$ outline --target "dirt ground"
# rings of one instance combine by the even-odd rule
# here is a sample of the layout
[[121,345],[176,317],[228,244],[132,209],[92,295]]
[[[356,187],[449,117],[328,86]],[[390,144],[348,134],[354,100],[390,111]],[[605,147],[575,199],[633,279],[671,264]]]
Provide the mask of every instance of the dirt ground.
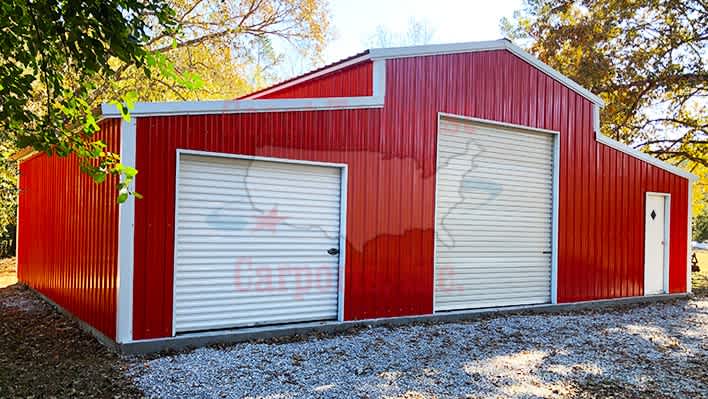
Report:
[[0,289],[16,283],[17,282],[15,268],[16,270],[16,260],[13,256],[13,258],[0,259]]
[[[18,284],[0,286],[0,398],[31,397],[53,397],[130,398],[143,396],[125,376],[126,365],[120,357],[103,346],[94,338],[80,329],[77,323],[62,315],[28,289]],[[7,265],[13,262],[0,262],[0,281],[7,282],[14,279],[14,270]]]

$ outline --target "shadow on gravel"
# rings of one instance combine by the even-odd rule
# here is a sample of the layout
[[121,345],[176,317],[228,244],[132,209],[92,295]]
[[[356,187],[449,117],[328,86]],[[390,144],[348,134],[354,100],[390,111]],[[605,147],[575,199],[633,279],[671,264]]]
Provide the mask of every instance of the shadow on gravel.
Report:
[[700,299],[567,313],[501,315],[463,323],[422,324],[364,329],[341,335],[316,335],[277,341],[263,341],[200,349],[155,357],[136,358],[132,372],[139,386],[149,394],[169,398],[191,396],[232,398],[251,397],[314,398],[324,397],[409,398],[606,398],[697,398],[708,392],[708,302]]
[[0,397],[76,397],[125,398],[140,397],[141,393],[123,376],[125,366],[120,357],[103,346],[94,338],[80,329],[77,323],[62,315],[20,283],[0,288]]

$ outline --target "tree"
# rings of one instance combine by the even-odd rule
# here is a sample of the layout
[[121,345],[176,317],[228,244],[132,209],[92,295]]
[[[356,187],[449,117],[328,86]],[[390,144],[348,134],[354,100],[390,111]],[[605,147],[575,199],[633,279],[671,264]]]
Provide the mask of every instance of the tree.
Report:
[[[91,139],[98,129],[92,110],[102,102],[113,102],[125,111],[135,101],[204,98],[230,98],[251,88],[246,75],[253,70],[263,74],[281,59],[270,43],[276,38],[291,42],[306,55],[315,56],[320,54],[328,37],[329,28],[326,5],[322,0],[248,0],[228,2],[217,0],[100,0],[91,1],[11,0],[0,5],[0,48],[3,56],[0,62],[0,93],[4,100],[0,107],[0,142],[14,142],[18,148],[29,146],[52,155],[64,156],[73,153],[82,158],[82,169],[100,182],[109,173],[124,173],[126,182],[138,171],[120,164],[118,155],[107,152],[102,142]],[[126,184],[121,184],[121,201],[129,194]]]
[[16,166],[6,158],[16,149],[28,146],[54,156],[78,155],[84,171],[100,183],[109,174],[123,174],[117,198],[122,202],[131,194],[128,183],[138,171],[128,165],[122,165],[118,155],[105,151],[105,145],[94,138],[98,128],[93,110],[103,102],[112,102],[127,111],[134,101],[161,101],[179,99],[233,98],[276,78],[273,68],[284,60],[274,42],[281,41],[293,44],[304,58],[318,59],[330,34],[326,0],[250,0],[232,1],[210,0],[6,0],[0,6],[0,115],[0,150],[4,158],[0,163],[0,240],[16,218]]
[[518,40],[540,59],[603,98],[607,102],[601,113],[602,133],[652,155],[702,176],[702,182],[694,189],[696,207],[702,207],[705,196],[708,160],[708,3],[702,0],[525,0],[523,9],[515,13],[513,18],[501,20],[502,29],[510,38]]
[[171,72],[160,55],[152,53],[145,48],[151,37],[150,26],[159,26],[162,32],[175,32],[177,27],[174,12],[164,0],[145,2],[137,0],[58,1],[46,0],[6,0],[0,7],[0,48],[2,52],[0,63],[0,124],[0,142],[15,144],[16,149],[30,146],[37,150],[62,156],[74,153],[81,159],[82,169],[100,183],[108,173],[123,173],[125,177],[119,188],[119,198],[123,200],[129,195],[128,184],[136,171],[120,164],[118,156],[105,150],[105,144],[92,138],[98,128],[89,99],[97,77],[110,81],[117,71],[108,62],[113,59],[136,68],[149,75],[158,71],[181,83],[188,83]]
[[708,210],[704,210],[703,212],[695,216],[694,224],[693,229],[693,241],[704,242],[708,241]]
[[166,56],[180,73],[187,72],[201,78],[201,85],[196,89],[174,84],[158,75],[146,76],[133,66],[122,64],[113,79],[118,81],[117,85],[106,82],[94,94],[94,98],[105,101],[105,97],[119,97],[131,92],[139,92],[141,101],[151,101],[234,98],[255,88],[269,83],[279,77],[273,70],[284,61],[283,48],[287,44],[294,48],[302,58],[318,61],[330,36],[329,16],[326,2],[322,0],[251,0],[233,1],[211,0],[167,0],[175,12],[180,31],[161,31],[159,26],[153,26],[152,30],[156,32],[146,45],[148,49]]
[[408,20],[408,26],[406,32],[402,33],[397,33],[393,32],[381,25],[377,26],[374,34],[370,36],[366,44],[371,47],[377,47],[381,48],[388,47],[405,46],[422,45],[429,44],[433,39],[435,31],[430,26],[428,22],[424,20],[419,20],[412,18]]

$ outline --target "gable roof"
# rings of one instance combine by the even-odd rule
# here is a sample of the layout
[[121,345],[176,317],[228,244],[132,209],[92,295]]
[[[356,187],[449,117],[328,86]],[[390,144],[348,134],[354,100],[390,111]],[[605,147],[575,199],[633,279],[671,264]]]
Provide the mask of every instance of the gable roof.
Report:
[[604,106],[604,101],[599,97],[569,78],[538,59],[514,44],[507,39],[500,40],[458,43],[386,48],[374,48],[284,81],[241,97],[239,99],[256,99],[263,95],[284,89],[288,87],[320,77],[362,62],[400,58],[466,53],[497,50],[506,50],[517,56],[523,60],[599,106]]

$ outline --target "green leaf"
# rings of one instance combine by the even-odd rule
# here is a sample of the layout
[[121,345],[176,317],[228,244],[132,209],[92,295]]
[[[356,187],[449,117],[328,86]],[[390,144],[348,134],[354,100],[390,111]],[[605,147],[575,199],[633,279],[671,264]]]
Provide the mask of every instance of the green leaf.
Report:
[[138,173],[137,169],[127,166],[129,167],[124,167],[123,172],[126,176],[130,178],[134,177]]
[[127,192],[123,192],[118,195],[117,200],[118,203],[121,204],[127,201],[129,195]]

